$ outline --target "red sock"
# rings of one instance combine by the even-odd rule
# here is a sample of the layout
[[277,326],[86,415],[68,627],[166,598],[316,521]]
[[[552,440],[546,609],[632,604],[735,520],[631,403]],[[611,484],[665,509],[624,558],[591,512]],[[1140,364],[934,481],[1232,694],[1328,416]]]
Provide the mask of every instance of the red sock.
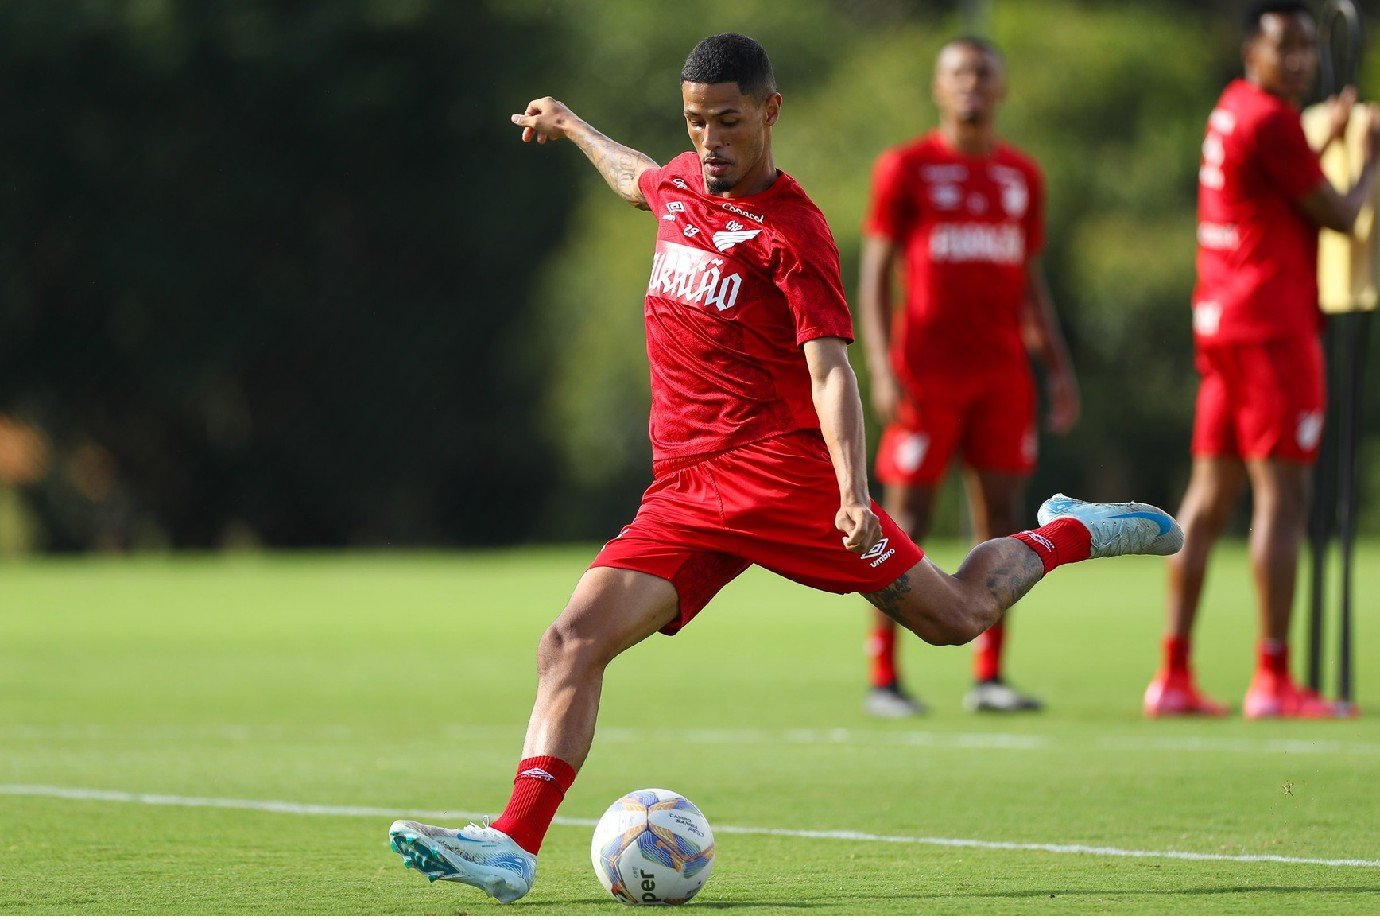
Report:
[[537,854],[555,813],[576,775],[576,769],[559,758],[551,756],[538,756],[520,760],[511,797],[502,815],[492,823],[493,827],[507,834],[532,856]]
[[1188,636],[1168,635],[1163,638],[1163,646],[1164,666],[1167,671],[1173,673],[1187,673],[1189,669],[1190,640]]
[[992,625],[975,639],[974,675],[977,682],[994,681],[1000,679],[1001,659],[1005,635],[1005,624],[1003,620]]
[[867,652],[870,662],[870,677],[872,687],[877,688],[889,687],[897,682],[898,678],[896,666],[896,626],[890,623],[884,626],[875,626],[869,635],[867,643]]
[[1282,640],[1262,639],[1259,645],[1258,652],[1258,669],[1283,677],[1287,677],[1289,670],[1289,648],[1288,643]]
[[1057,519],[1038,529],[1024,531],[1010,536],[1028,545],[1039,557],[1047,574],[1057,566],[1090,558],[1091,548],[1091,535],[1086,526],[1074,518],[1066,517]]

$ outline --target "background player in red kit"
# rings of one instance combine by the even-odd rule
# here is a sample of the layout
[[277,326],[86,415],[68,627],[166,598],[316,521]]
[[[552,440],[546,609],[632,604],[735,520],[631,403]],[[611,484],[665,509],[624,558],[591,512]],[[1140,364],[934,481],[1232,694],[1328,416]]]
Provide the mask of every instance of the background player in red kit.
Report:
[[[1329,184],[1304,136],[1298,109],[1317,72],[1317,42],[1312,16],[1303,2],[1273,2],[1253,6],[1245,18],[1244,77],[1229,84],[1209,117],[1200,166],[1197,281],[1193,302],[1193,324],[1200,384],[1192,443],[1193,467],[1180,514],[1186,534],[1185,548],[1169,562],[1170,592],[1163,665],[1144,695],[1146,715],[1226,715],[1227,709],[1198,692],[1189,665],[1189,642],[1212,546],[1249,481],[1254,497],[1249,551],[1259,603],[1260,639],[1257,669],[1242,706],[1246,717],[1332,717],[1336,707],[1295,685],[1289,674],[1288,643],[1298,557],[1306,520],[1309,475],[1320,443],[1324,413],[1324,377],[1317,284],[1317,227],[1348,231],[1374,189],[1377,125],[1370,122],[1362,174],[1354,187],[1341,195]],[[1348,92],[1334,107],[1332,140],[1344,132],[1355,93]]]
[[[692,51],[681,74],[683,113],[694,148],[663,166],[605,137],[549,96],[534,101],[512,119],[527,140],[569,139],[581,149],[620,197],[656,216],[657,239],[644,309],[652,394],[653,480],[632,523],[601,550],[538,645],[538,690],[508,806],[493,825],[451,830],[404,820],[392,824],[389,842],[410,866],[431,877],[477,886],[506,904],[527,894],[534,879],[538,849],[558,807],[591,747],[605,668],[613,658],[658,631],[674,635],[725,585],[752,563],[832,593],[859,592],[929,642],[952,645],[973,639],[1056,565],[1092,557],[1176,551],[1183,536],[1169,515],[1147,505],[1098,505],[1055,496],[1040,508],[1041,528],[978,545],[953,576],[940,572],[868,496],[862,409],[846,350],[853,331],[839,276],[838,254],[825,220],[796,182],[774,166],[770,135],[782,105],[766,52],[753,40],[730,33],[707,38]],[[483,706],[483,686],[466,699]]]
[[[1043,178],[1034,161],[996,137],[994,114],[1005,93],[1004,65],[998,50],[985,40],[965,36],[943,46],[936,61],[932,92],[940,114],[939,128],[882,155],[876,165],[861,259],[859,310],[871,376],[873,409],[885,426],[877,458],[877,475],[885,486],[884,507],[912,538],[922,543],[930,526],[937,492],[956,453],[962,459],[976,540],[1017,530],[1024,487],[1036,460],[1036,393],[1026,348],[1036,353],[1046,369],[1051,431],[1065,433],[1080,414],[1077,384],[1037,257],[1045,242]],[[876,610],[869,645],[871,687],[864,708],[879,716],[906,716],[924,709],[900,685],[896,660],[896,623]],[[970,710],[1037,710],[1039,701],[1016,691],[1002,680],[1005,617],[975,642],[974,687],[965,700]],[[893,312],[892,268],[900,267],[905,290],[904,307]]]

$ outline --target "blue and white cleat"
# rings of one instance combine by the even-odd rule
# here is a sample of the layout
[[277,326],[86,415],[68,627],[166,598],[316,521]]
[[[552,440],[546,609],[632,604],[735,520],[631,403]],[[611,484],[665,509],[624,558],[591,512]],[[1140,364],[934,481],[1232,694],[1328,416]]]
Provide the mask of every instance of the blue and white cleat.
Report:
[[1070,517],[1082,522],[1091,533],[1091,558],[1098,558],[1134,554],[1173,555],[1182,548],[1184,536],[1180,527],[1171,515],[1152,505],[1137,502],[1117,503],[1093,503],[1074,499],[1062,494],[1055,494],[1041,505],[1037,513],[1037,521],[1043,526],[1059,518]]
[[535,876],[536,858],[523,849],[506,834],[492,827],[470,824],[461,830],[453,830],[412,821],[398,820],[391,825],[389,833],[391,849],[403,857],[404,864],[426,875],[430,881],[452,881],[480,888],[504,905],[516,901],[529,893]]

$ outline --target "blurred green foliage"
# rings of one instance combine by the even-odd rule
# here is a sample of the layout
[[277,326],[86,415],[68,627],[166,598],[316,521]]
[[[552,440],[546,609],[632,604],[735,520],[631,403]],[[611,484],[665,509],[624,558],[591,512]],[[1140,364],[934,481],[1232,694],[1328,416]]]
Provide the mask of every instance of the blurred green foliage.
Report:
[[[685,148],[677,77],[683,56],[706,33],[733,30],[756,36],[771,53],[786,104],[775,137],[777,164],[800,180],[828,216],[841,248],[846,288],[856,290],[858,232],[875,155],[935,124],[928,79],[938,46],[964,29],[961,9],[985,10],[984,30],[1005,50],[1011,82],[999,129],[1043,164],[1049,191],[1049,242],[1045,262],[1083,387],[1085,418],[1070,437],[1045,439],[1032,497],[1051,490],[1175,503],[1185,480],[1194,378],[1189,333],[1197,156],[1204,120],[1222,86],[1239,70],[1234,4],[1068,0],[906,3],[901,0],[711,0],[698,4],[557,0],[340,0],[333,2],[102,0],[58,4],[16,0],[0,11],[0,413],[38,428],[50,447],[40,479],[1,487],[10,544],[65,549],[167,546],[491,543],[608,536],[629,517],[649,476],[641,302],[654,232],[648,219],[614,197],[570,145],[521,145],[507,115],[549,92],[604,131],[664,162]],[[1380,406],[1368,406],[1363,508],[1380,488]],[[960,529],[957,503],[950,500],[940,531]],[[1376,68],[1366,68],[1362,95],[1376,96]]]

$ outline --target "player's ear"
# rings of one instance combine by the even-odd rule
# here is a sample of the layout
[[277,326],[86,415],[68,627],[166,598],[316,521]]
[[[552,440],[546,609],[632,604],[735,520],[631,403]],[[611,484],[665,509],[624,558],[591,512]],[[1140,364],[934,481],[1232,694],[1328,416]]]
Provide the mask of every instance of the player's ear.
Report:
[[780,93],[773,93],[766,98],[763,105],[764,126],[771,127],[778,121],[782,101],[782,97]]

